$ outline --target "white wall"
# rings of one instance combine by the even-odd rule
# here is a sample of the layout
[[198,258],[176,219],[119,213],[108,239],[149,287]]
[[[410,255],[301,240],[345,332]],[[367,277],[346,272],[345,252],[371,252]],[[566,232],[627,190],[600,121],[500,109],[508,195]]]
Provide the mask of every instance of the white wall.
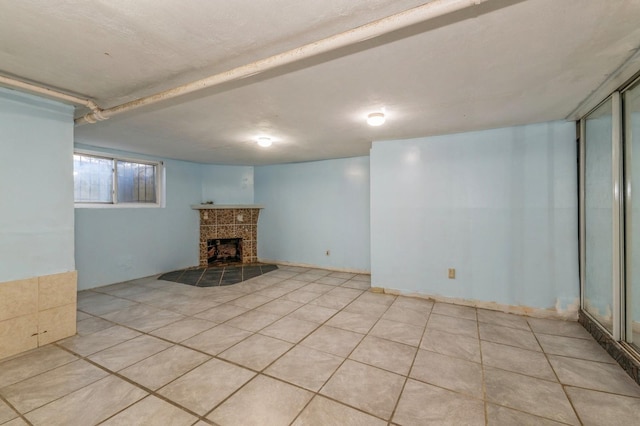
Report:
[[[519,127],[398,141],[374,142],[371,152],[371,243],[372,285],[426,294],[540,308],[552,308],[558,303],[561,309],[577,301],[579,294],[577,220],[577,186],[575,128],[573,123],[553,122]],[[447,279],[447,268],[456,268],[456,280]]]
[[73,107],[6,89],[0,88],[0,156],[3,160],[0,172],[0,282],[70,271],[74,271],[73,182]]
[[[266,207],[261,211],[258,227],[258,258],[330,268],[364,271],[370,271],[369,222],[369,157],[357,157],[352,158],[303,163],[255,167],[255,202]],[[325,251],[330,249],[330,255],[326,256]]]

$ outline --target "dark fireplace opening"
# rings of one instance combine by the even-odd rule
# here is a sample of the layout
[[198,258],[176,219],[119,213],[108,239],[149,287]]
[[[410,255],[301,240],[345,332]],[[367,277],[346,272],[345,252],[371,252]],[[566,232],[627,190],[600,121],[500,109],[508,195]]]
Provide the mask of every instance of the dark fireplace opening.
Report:
[[218,265],[232,263],[242,263],[242,238],[230,238],[228,239],[209,239],[207,242],[207,249],[208,265]]

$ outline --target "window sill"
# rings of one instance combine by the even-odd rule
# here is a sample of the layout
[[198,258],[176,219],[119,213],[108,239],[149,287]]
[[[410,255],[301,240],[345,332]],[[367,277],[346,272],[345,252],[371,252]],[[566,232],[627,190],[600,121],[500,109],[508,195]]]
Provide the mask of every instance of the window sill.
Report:
[[165,207],[157,203],[121,203],[117,204],[105,203],[74,203],[74,208],[85,209],[116,209],[139,208],[162,208]]

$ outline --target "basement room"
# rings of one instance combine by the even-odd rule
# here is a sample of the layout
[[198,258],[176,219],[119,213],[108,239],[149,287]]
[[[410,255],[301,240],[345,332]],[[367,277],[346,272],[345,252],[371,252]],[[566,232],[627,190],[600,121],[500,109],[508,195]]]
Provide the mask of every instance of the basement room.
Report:
[[633,425],[640,415],[640,0],[320,0],[0,1],[0,223],[0,426],[168,425],[173,426]]

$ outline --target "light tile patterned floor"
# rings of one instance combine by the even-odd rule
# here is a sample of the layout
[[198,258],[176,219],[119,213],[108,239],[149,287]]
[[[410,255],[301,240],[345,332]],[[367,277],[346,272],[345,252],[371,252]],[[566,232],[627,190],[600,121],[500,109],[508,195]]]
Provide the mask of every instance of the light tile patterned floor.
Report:
[[640,414],[640,389],[578,323],[529,318],[420,299],[370,293],[369,276],[284,266],[278,270],[230,287],[199,288],[148,278],[78,293],[78,335],[0,363],[0,424],[7,425],[221,425],[546,425],[571,424],[608,425],[637,424]]

